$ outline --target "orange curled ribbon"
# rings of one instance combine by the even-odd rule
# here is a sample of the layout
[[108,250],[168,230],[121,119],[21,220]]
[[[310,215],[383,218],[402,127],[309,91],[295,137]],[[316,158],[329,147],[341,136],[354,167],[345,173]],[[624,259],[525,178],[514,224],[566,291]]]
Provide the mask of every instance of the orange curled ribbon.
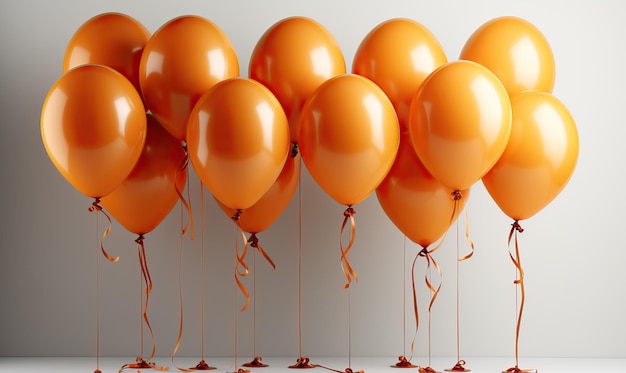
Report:
[[[515,353],[516,364],[512,371],[513,372],[521,372],[518,367],[519,353],[519,336],[523,311],[524,307],[525,299],[524,272],[521,264],[517,233],[521,233],[525,230],[519,224],[518,220],[515,220],[508,235],[508,241],[509,255],[518,272],[518,277],[513,283],[520,286],[521,295],[516,326]],[[511,251],[511,239],[514,237],[515,255]]]
[[[469,246],[470,246],[470,252],[462,257],[458,258],[458,261],[461,262],[471,258],[473,256],[475,248],[473,241],[470,239],[469,230],[469,217],[466,209],[466,225],[465,236]],[[451,193],[454,203],[453,212],[451,218],[450,225],[457,219],[459,210],[459,202],[463,197],[461,191],[456,190]]]
[[236,245],[235,255],[236,253],[236,260],[234,274],[235,281],[242,294],[246,297],[246,302],[240,310],[241,312],[245,311],[248,307],[250,303],[250,293],[242,282],[240,278],[247,276],[249,272],[249,268],[245,262],[245,258],[247,254],[248,248],[248,241],[246,238],[245,233],[241,227],[239,219],[243,211],[239,208],[232,217],[232,219],[236,224],[243,238],[244,246],[240,256],[239,249],[238,239],[235,243]]
[[101,214],[108,220],[108,225],[104,232],[100,241],[100,247],[103,254],[105,258],[111,262],[116,262],[120,260],[119,256],[114,257],[109,254],[105,249],[103,243],[104,240],[111,231],[112,227],[112,221],[110,217],[104,210],[100,204],[101,200],[98,196],[94,201],[88,209],[89,212],[96,212],[96,214]]
[[142,313],[143,319],[150,333],[153,344],[151,354],[147,361],[150,361],[155,356],[156,350],[156,344],[154,334],[147,314],[149,302],[149,296],[151,293],[153,288],[153,284],[151,278],[150,272],[148,268],[147,260],[144,243],[144,236],[140,234],[135,241],[138,245],[138,256],[142,274],[142,277],[146,286],[145,291],[145,300]]
[[255,248],[266,260],[274,269],[276,269],[276,265],[275,264],[268,254],[264,251],[260,244],[257,236],[253,233],[248,240],[248,244],[249,243],[251,247]]
[[[355,239],[356,228],[355,223],[354,216],[356,212],[350,205],[344,212],[344,218],[341,227],[340,233],[340,237],[341,265],[342,271],[347,281],[343,288],[347,289],[350,285],[352,280],[358,281],[358,277],[356,273],[350,264],[348,257],[349,252],[353,246]],[[348,245],[344,248],[342,241],[343,233],[348,220],[349,220],[351,224],[351,228],[349,241]]]

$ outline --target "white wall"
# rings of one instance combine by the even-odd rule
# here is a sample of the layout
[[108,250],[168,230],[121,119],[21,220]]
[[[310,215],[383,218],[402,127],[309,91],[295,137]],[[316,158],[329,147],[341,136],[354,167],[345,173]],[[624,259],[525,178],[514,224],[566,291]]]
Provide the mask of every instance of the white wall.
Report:
[[[558,65],[555,93],[569,108],[577,122],[581,141],[579,164],[568,186],[552,204],[524,223],[521,246],[528,295],[522,328],[521,356],[596,357],[625,357],[626,254],[622,216],[626,206],[621,189],[625,183],[626,137],[623,114],[625,85],[624,4],[616,1],[393,1],[131,1],[0,1],[0,169],[1,173],[0,272],[0,356],[27,355],[94,355],[96,234],[94,216],[86,210],[91,201],[72,188],[53,167],[45,152],[39,132],[39,116],[45,94],[60,74],[65,45],[78,27],[90,17],[106,11],[119,11],[133,16],[153,31],[175,15],[192,14],[204,15],[222,27],[234,44],[245,77],[250,53],[261,34],[275,22],[290,15],[305,15],[320,21],[337,37],[349,67],[359,42],[371,28],[391,17],[409,17],[425,25],[438,37],[450,60],[456,59],[467,37],[483,22],[500,15],[517,15],[534,23],[550,41]],[[491,201],[481,184],[476,184],[468,204],[470,235],[477,247],[474,258],[461,264],[461,353],[466,356],[513,356],[515,304],[514,267],[508,257],[506,242],[510,221]],[[396,356],[403,353],[403,236],[387,219],[374,196],[357,206],[357,241],[351,260],[361,279],[351,289],[352,356]],[[196,240],[183,242],[182,281],[185,317],[180,356],[200,356],[200,268],[201,234],[204,230],[206,354],[213,357],[233,355],[233,317],[237,315],[239,355],[252,355],[252,308],[243,313],[236,312],[233,276],[235,232],[232,222],[207,198],[205,228],[196,226]],[[339,265],[338,237],[343,207],[330,200],[305,172],[301,190],[302,236],[303,353],[312,356],[348,354],[348,302]],[[298,202],[296,198],[275,225],[261,235],[262,244],[279,266],[274,272],[261,259],[257,263],[257,352],[265,356],[298,356],[297,314]],[[140,279],[134,237],[116,223],[104,243],[110,252],[123,258],[114,265],[100,258],[101,306],[101,354],[132,356],[139,354]],[[176,342],[179,321],[178,278],[180,207],[145,239],[154,286],[149,312],[157,340],[157,355],[169,356]],[[456,233],[454,228],[435,257],[442,265],[444,285],[432,313],[432,355],[455,356],[455,277]],[[416,355],[427,354],[424,272],[423,260],[417,274],[422,323],[416,345]],[[197,225],[200,217],[199,180],[193,175],[190,187]],[[412,336],[410,307],[407,303],[407,339]],[[407,244],[407,269],[417,247]]]

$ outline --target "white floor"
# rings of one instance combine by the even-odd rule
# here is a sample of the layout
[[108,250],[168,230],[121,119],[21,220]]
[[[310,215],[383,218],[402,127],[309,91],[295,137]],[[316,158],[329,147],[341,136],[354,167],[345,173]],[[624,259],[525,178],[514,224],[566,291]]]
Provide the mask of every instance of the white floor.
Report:
[[[102,373],[117,373],[124,364],[134,362],[134,358],[100,358],[98,363],[94,357],[67,358],[63,357],[0,357],[0,373],[25,373],[35,372],[58,373],[92,373],[98,365]],[[296,370],[287,368],[296,362],[295,358],[264,357],[263,362],[269,364],[268,368],[248,368],[254,373],[292,373],[300,371],[315,371],[319,373],[335,371],[344,371],[349,367],[356,373],[362,369],[365,373],[390,372],[398,373],[405,372],[418,372],[417,368],[398,369],[390,367],[398,361],[396,357],[382,358],[378,357],[326,358],[311,358],[311,363],[321,365],[331,370],[321,368]],[[535,369],[539,372],[566,373],[626,373],[626,359],[542,358],[520,358],[520,369]],[[467,358],[465,367],[476,373],[485,372],[499,373],[515,365],[514,359],[506,358]],[[190,368],[198,363],[200,359],[178,357],[173,361],[169,356],[151,360],[160,369],[125,369],[124,372],[157,372],[162,370],[177,371],[181,368]],[[412,362],[423,367],[431,367],[437,371],[442,371],[453,367],[456,362],[455,358],[433,358],[429,365],[428,358],[414,358]],[[222,373],[235,371],[235,358],[205,358],[208,364],[218,368],[210,372]],[[237,359],[237,366],[251,360],[241,357]]]

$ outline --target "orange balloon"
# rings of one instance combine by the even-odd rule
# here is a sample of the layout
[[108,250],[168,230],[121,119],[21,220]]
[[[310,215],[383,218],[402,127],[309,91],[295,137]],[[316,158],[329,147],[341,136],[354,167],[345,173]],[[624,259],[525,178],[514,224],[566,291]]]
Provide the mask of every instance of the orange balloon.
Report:
[[304,106],[300,122],[299,145],[304,163],[311,175],[322,189],[338,203],[350,206],[359,203],[371,194],[383,179],[392,165],[399,146],[399,128],[397,116],[389,99],[377,85],[365,77],[353,74],[346,74],[328,80],[318,88]]
[[541,210],[559,194],[568,182],[576,166],[579,149],[579,140],[575,122],[565,105],[549,93],[528,91],[512,97],[511,102],[513,115],[512,132],[508,145],[498,162],[482,179],[484,185],[491,196],[505,214],[515,220],[527,219]]
[[201,95],[218,82],[233,77],[239,76],[239,65],[236,53],[227,35],[216,25],[203,17],[187,15],[175,18],[162,25],[152,36],[145,47],[140,64],[140,84],[147,107],[173,136],[180,140],[185,140],[189,115]]
[[297,143],[298,126],[301,109],[305,102],[320,85],[330,78],[346,72],[345,61],[341,50],[333,35],[322,25],[313,19],[302,17],[291,17],[280,20],[270,27],[259,39],[251,55],[249,66],[249,77],[260,82],[271,90],[280,102],[288,118],[290,129],[291,141]]
[[66,47],[63,63],[63,73],[74,67],[85,64],[99,64],[113,68],[130,80],[136,90],[140,93],[139,76],[139,65],[142,53],[150,37],[149,30],[135,19],[125,14],[111,12],[95,16],[83,23],[75,32]]
[[102,206],[123,226],[130,232],[141,235],[152,232],[170,212],[179,199],[176,190],[183,191],[185,186],[187,171],[180,168],[184,163],[186,155],[180,141],[175,138],[160,125],[153,116],[148,114],[147,119],[147,133],[144,147],[141,156],[129,176],[110,194],[102,198]]
[[287,119],[278,101],[267,88],[254,80],[243,78],[233,78],[218,83],[203,95],[192,112],[189,121],[187,139],[190,160],[200,179],[216,198],[227,206],[234,209],[247,209],[256,203],[267,191],[279,176],[289,152],[289,128]]
[[129,81],[122,75],[111,68],[100,65],[81,65],[63,74],[50,89],[44,101],[41,116],[41,131],[42,139],[48,155],[59,172],[78,190],[86,196],[98,198],[108,195],[125,180],[139,158],[144,145],[146,134],[146,119],[145,110],[140,96]]
[[484,67],[471,61],[452,61],[434,71],[424,82],[412,102],[409,120],[409,133],[418,156],[431,175],[448,187],[457,190],[467,189],[482,177],[495,163],[505,149],[511,130],[511,110],[509,98],[504,87],[494,74]]
[[420,85],[431,72],[447,62],[447,57],[436,37],[425,27],[419,23],[409,19],[395,18],[383,22],[369,32],[358,47],[353,61],[352,72],[367,77],[381,87],[393,104],[398,116],[402,132],[406,131],[411,101],[417,92]]
[[555,79],[555,60],[550,46],[542,32],[529,22],[520,18],[508,16],[493,19],[480,26],[470,37],[466,42],[460,55],[460,59],[476,61],[489,69],[502,81],[510,96],[525,90],[535,90],[547,92],[552,92]]
[[[276,181],[272,185],[268,191],[252,206],[243,210],[239,217],[239,222],[241,229],[248,233],[255,234],[262,232],[269,228],[288,206],[292,199],[299,183],[301,164],[300,155],[293,157],[288,157],[282,170]],[[228,217],[233,217],[237,211],[216,200],[218,204]]]
[[376,194],[379,202],[386,214],[399,230],[405,234],[409,239],[423,247],[427,247],[442,237],[463,209],[468,198],[470,189],[463,190],[455,211],[454,190],[442,184],[430,175],[415,153],[409,135],[402,135],[399,150],[391,170],[376,190]]

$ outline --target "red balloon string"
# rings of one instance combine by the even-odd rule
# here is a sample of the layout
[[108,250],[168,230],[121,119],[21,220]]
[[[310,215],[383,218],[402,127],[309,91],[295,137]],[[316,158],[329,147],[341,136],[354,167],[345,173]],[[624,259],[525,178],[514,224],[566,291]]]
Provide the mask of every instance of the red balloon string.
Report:
[[[350,285],[352,280],[358,281],[358,277],[356,273],[350,264],[348,257],[349,252],[353,246],[355,239],[356,228],[355,223],[354,217],[355,211],[351,206],[347,206],[349,207],[344,211],[344,218],[341,226],[340,235],[341,264],[342,271],[346,279],[346,283],[343,287],[347,289]],[[344,230],[347,224],[348,220],[349,220],[351,224],[351,228],[349,241],[348,245],[344,248],[342,240]]]
[[[183,195],[182,191],[179,188],[177,183],[174,183],[176,192],[181,202],[184,206],[187,211],[190,220],[186,222],[182,228],[182,235],[184,236],[189,228],[191,229],[190,234],[190,239],[193,240],[194,238],[194,221],[192,207],[191,205]],[[186,172],[189,164],[189,158],[187,145],[183,143],[183,149],[185,155],[177,172]],[[187,173],[187,179],[189,176]],[[174,179],[177,180],[177,178]]]
[[238,241],[237,239],[235,243],[236,247],[235,254],[236,252],[236,262],[235,267],[234,276],[236,283],[242,294],[246,297],[246,301],[244,305],[239,311],[245,311],[248,307],[250,303],[250,294],[243,283],[242,284],[241,278],[247,276],[249,272],[248,266],[245,262],[246,257],[248,249],[248,241],[246,238],[245,233],[241,227],[240,221],[239,219],[243,211],[239,208],[232,217],[232,219],[236,224],[240,232],[243,239],[244,246],[242,251],[240,255]]
[[119,261],[119,256],[114,257],[109,254],[105,249],[103,243],[104,240],[111,231],[112,227],[112,221],[110,217],[104,210],[100,204],[100,197],[94,199],[94,201],[88,209],[88,211],[92,212],[96,212],[97,214],[101,214],[108,220],[108,225],[106,229],[103,233],[102,237],[100,241],[100,248],[105,258],[111,262],[115,262]]
[[[519,364],[519,336],[525,300],[524,272],[521,264],[518,241],[518,233],[522,233],[524,231],[517,220],[515,220],[508,235],[508,239],[509,255],[518,272],[518,277],[513,283],[520,286],[521,295],[516,326],[515,349],[515,357],[516,363],[514,367],[506,371],[515,373],[523,371],[518,368]],[[511,253],[511,240],[514,237],[515,254]]]

